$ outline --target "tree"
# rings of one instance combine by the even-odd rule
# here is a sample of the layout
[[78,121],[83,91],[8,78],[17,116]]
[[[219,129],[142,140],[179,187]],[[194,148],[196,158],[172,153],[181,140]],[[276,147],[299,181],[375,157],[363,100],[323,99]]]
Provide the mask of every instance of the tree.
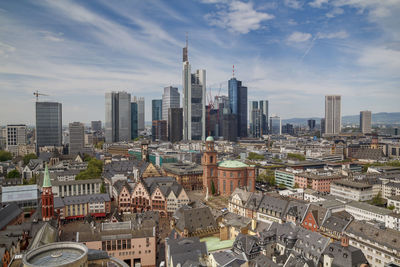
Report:
[[76,180],[80,180],[95,179],[102,177],[101,176],[103,164],[104,163],[100,160],[95,159],[97,158],[93,158],[89,161],[87,169],[82,171],[76,176]]
[[104,182],[101,184],[100,191],[102,193],[106,193],[106,188]]
[[11,171],[7,174],[7,178],[20,178],[21,176],[22,175],[18,172],[19,171],[15,169]]
[[279,184],[279,189],[283,189],[281,190],[286,189],[286,185],[282,183]]
[[370,201],[372,205],[381,206],[383,206],[385,203],[384,199],[381,196],[381,192],[379,191],[377,195]]
[[249,152],[249,154],[247,158],[249,160],[264,160],[265,158],[264,156],[257,153],[251,152]]
[[269,184],[271,186],[275,186],[276,185],[275,176],[276,175],[272,175],[271,177],[270,175]]
[[216,191],[215,186],[213,181],[212,180],[211,187],[211,191],[212,195],[215,195]]
[[292,159],[296,160],[303,161],[306,159],[304,155],[293,153],[288,153],[287,156],[288,159]]
[[299,188],[299,184],[297,183],[295,183],[294,186],[295,189]]
[[32,153],[25,155],[23,158],[24,165],[27,165],[30,161],[32,159],[36,159],[38,158],[36,154]]
[[104,141],[100,141],[94,146],[98,149],[102,149],[103,147]]
[[10,152],[2,150],[0,150],[0,161],[3,162],[9,160],[13,159],[12,158],[12,154]]
[[389,210],[394,210],[395,208],[396,207],[392,204],[387,207]]
[[83,155],[83,159],[85,162],[89,162],[92,158],[91,156],[85,153]]

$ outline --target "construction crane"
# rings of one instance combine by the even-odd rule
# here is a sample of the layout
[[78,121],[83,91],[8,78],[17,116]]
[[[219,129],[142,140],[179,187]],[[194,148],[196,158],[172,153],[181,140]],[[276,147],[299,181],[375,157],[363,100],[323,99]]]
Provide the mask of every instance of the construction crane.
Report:
[[43,94],[38,92],[40,91],[36,90],[37,91],[32,94],[36,97],[36,102],[38,102],[39,95],[42,96],[48,96],[47,94]]

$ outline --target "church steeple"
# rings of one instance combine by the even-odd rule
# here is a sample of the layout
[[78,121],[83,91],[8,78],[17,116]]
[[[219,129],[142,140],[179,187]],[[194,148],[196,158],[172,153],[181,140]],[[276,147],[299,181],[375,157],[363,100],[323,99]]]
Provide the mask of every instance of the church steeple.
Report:
[[44,176],[43,183],[42,187],[45,188],[45,187],[49,187],[53,186],[51,184],[50,177],[47,164],[45,166]]
[[48,221],[52,219],[54,215],[54,196],[52,192],[52,187],[50,179],[48,168],[46,163],[44,174],[42,189],[42,198],[41,196],[42,202],[42,220],[44,221]]

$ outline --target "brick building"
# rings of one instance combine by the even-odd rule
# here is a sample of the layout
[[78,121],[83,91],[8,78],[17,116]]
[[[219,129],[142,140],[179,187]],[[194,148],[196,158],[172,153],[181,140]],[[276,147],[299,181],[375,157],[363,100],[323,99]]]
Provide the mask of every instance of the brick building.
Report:
[[203,170],[202,166],[196,164],[180,163],[163,163],[162,168],[163,174],[166,176],[170,176],[175,177],[176,181],[183,186],[186,191],[199,190],[203,190]]
[[236,160],[228,160],[217,163],[217,153],[214,147],[214,141],[213,137],[208,137],[206,140],[206,150],[203,154],[202,160],[203,170],[203,190],[208,190],[209,193],[218,193],[225,196],[230,196],[236,188],[246,186],[250,192],[254,192],[255,188],[255,167]]

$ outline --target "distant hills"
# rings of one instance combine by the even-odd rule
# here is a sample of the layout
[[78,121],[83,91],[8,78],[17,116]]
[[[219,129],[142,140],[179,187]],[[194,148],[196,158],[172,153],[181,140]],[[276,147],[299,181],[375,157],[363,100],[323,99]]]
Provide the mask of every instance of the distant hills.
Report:
[[[382,113],[373,113],[372,116],[372,124],[400,124],[400,112],[393,112],[389,113],[385,112],[380,112]],[[315,117],[311,117],[313,118],[294,118],[282,120],[282,124],[291,123],[289,124],[300,125],[305,125],[307,124],[307,120],[311,119],[315,119],[317,124],[321,123],[320,122],[321,118]],[[342,124],[359,124],[359,115],[350,115],[348,116],[342,116]]]

